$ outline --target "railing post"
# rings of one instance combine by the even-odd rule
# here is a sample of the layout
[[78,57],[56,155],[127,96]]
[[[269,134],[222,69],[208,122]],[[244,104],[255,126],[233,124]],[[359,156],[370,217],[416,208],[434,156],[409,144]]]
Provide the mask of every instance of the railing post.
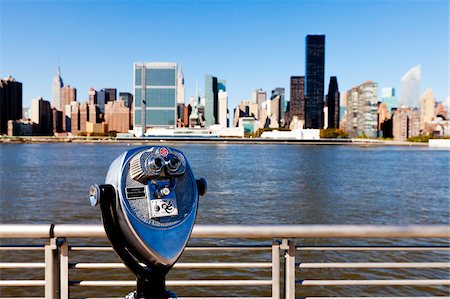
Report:
[[60,266],[60,299],[69,299],[69,278],[68,271],[69,273],[68,252],[68,243],[66,239],[62,239],[62,241],[60,247],[60,254],[59,258]]
[[288,240],[287,245],[287,249],[285,255],[285,298],[288,299],[295,299],[295,253],[296,255],[295,241],[293,240]]
[[56,293],[58,281],[57,268],[57,249],[56,238],[49,238],[45,243],[44,249],[45,269],[45,299],[56,299]]
[[278,240],[274,240],[272,244],[272,298],[275,299],[280,299],[280,241]]

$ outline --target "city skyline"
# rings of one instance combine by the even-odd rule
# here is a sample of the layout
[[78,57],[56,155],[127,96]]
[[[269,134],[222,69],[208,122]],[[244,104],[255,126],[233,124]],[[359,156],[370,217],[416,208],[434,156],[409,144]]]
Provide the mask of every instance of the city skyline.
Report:
[[[211,73],[228,80],[229,109],[233,109],[242,100],[251,98],[253,90],[260,88],[269,91],[276,87],[289,88],[290,76],[305,76],[305,48],[304,39],[307,34],[324,33],[327,40],[325,63],[325,85],[331,76],[337,76],[341,90],[347,90],[366,80],[378,82],[380,88],[391,86],[400,91],[400,79],[408,69],[419,63],[422,67],[420,94],[432,87],[437,101],[445,101],[449,95],[448,88],[448,9],[446,1],[368,2],[284,2],[280,3],[247,1],[240,3],[232,1],[206,2],[133,3],[113,2],[107,7],[95,2],[33,3],[32,2],[1,2],[2,22],[1,77],[12,76],[24,84],[23,106],[31,106],[31,99],[40,96],[51,101],[51,85],[59,60],[64,81],[77,89],[79,102],[87,100],[90,86],[99,89],[111,86],[122,92],[132,92],[132,63],[142,61],[174,61],[183,65],[186,89],[186,100],[195,93],[196,80],[204,93],[203,77]],[[150,39],[141,43],[129,43],[141,30],[130,30],[140,24],[149,29]],[[100,12],[111,17],[94,22],[93,27],[79,21]],[[154,19],[138,19],[145,11],[160,12]],[[113,38],[115,37],[116,45],[106,47],[100,40]],[[137,16],[121,26],[118,17],[133,16]],[[166,28],[169,21],[163,18],[170,13],[174,17],[171,28]],[[350,12],[363,12],[370,9],[370,17],[359,16]],[[268,19],[275,13],[283,17],[277,22]],[[332,22],[325,19],[333,13],[340,17]],[[64,13],[70,13],[74,20],[63,19]],[[232,33],[240,29],[241,37]],[[66,43],[55,43],[55,39]],[[396,32],[390,31],[395,26]]]

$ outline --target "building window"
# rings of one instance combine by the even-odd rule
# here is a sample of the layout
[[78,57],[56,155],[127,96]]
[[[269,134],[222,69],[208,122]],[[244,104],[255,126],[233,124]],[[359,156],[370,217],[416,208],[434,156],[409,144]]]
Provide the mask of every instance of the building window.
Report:
[[154,126],[175,126],[175,110],[171,109],[172,110],[147,110],[146,113],[146,119],[147,125]]
[[140,85],[142,84],[141,73],[141,68],[136,68],[135,71],[135,85]]
[[147,69],[146,72],[146,85],[149,86],[174,86],[175,84],[175,69]]
[[175,89],[173,88],[166,89],[158,88],[152,88],[150,89],[146,89],[146,99],[147,107],[175,107],[176,102],[175,93]]

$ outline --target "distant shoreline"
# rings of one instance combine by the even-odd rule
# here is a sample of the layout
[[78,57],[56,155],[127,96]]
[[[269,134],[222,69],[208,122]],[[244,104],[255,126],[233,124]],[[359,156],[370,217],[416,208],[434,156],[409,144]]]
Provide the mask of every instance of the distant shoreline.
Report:
[[117,144],[123,143],[128,144],[144,144],[151,143],[155,144],[166,143],[188,143],[211,144],[286,144],[309,145],[340,145],[363,146],[428,146],[428,143],[411,142],[371,139],[327,139],[307,140],[285,139],[242,138],[199,137],[183,137],[159,136],[140,138],[137,137],[133,138],[99,137],[80,137],[82,136],[70,137],[42,136],[19,136],[15,137],[7,136],[0,136],[0,143],[14,144],[23,143],[99,143],[106,144],[110,143]]

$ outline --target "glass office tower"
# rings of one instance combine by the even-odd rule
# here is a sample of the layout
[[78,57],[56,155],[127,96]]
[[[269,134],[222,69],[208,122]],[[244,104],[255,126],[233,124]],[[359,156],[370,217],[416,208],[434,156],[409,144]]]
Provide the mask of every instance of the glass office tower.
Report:
[[305,114],[305,128],[319,129],[323,128],[323,117],[324,95],[324,78],[325,56],[325,35],[306,35],[306,72],[305,89],[306,93]]
[[134,77],[133,81],[134,85],[134,126],[135,132],[140,132],[145,133],[146,129],[156,127],[175,128],[176,124],[177,72],[178,66],[176,63],[162,62],[148,62],[146,63],[134,63]]

